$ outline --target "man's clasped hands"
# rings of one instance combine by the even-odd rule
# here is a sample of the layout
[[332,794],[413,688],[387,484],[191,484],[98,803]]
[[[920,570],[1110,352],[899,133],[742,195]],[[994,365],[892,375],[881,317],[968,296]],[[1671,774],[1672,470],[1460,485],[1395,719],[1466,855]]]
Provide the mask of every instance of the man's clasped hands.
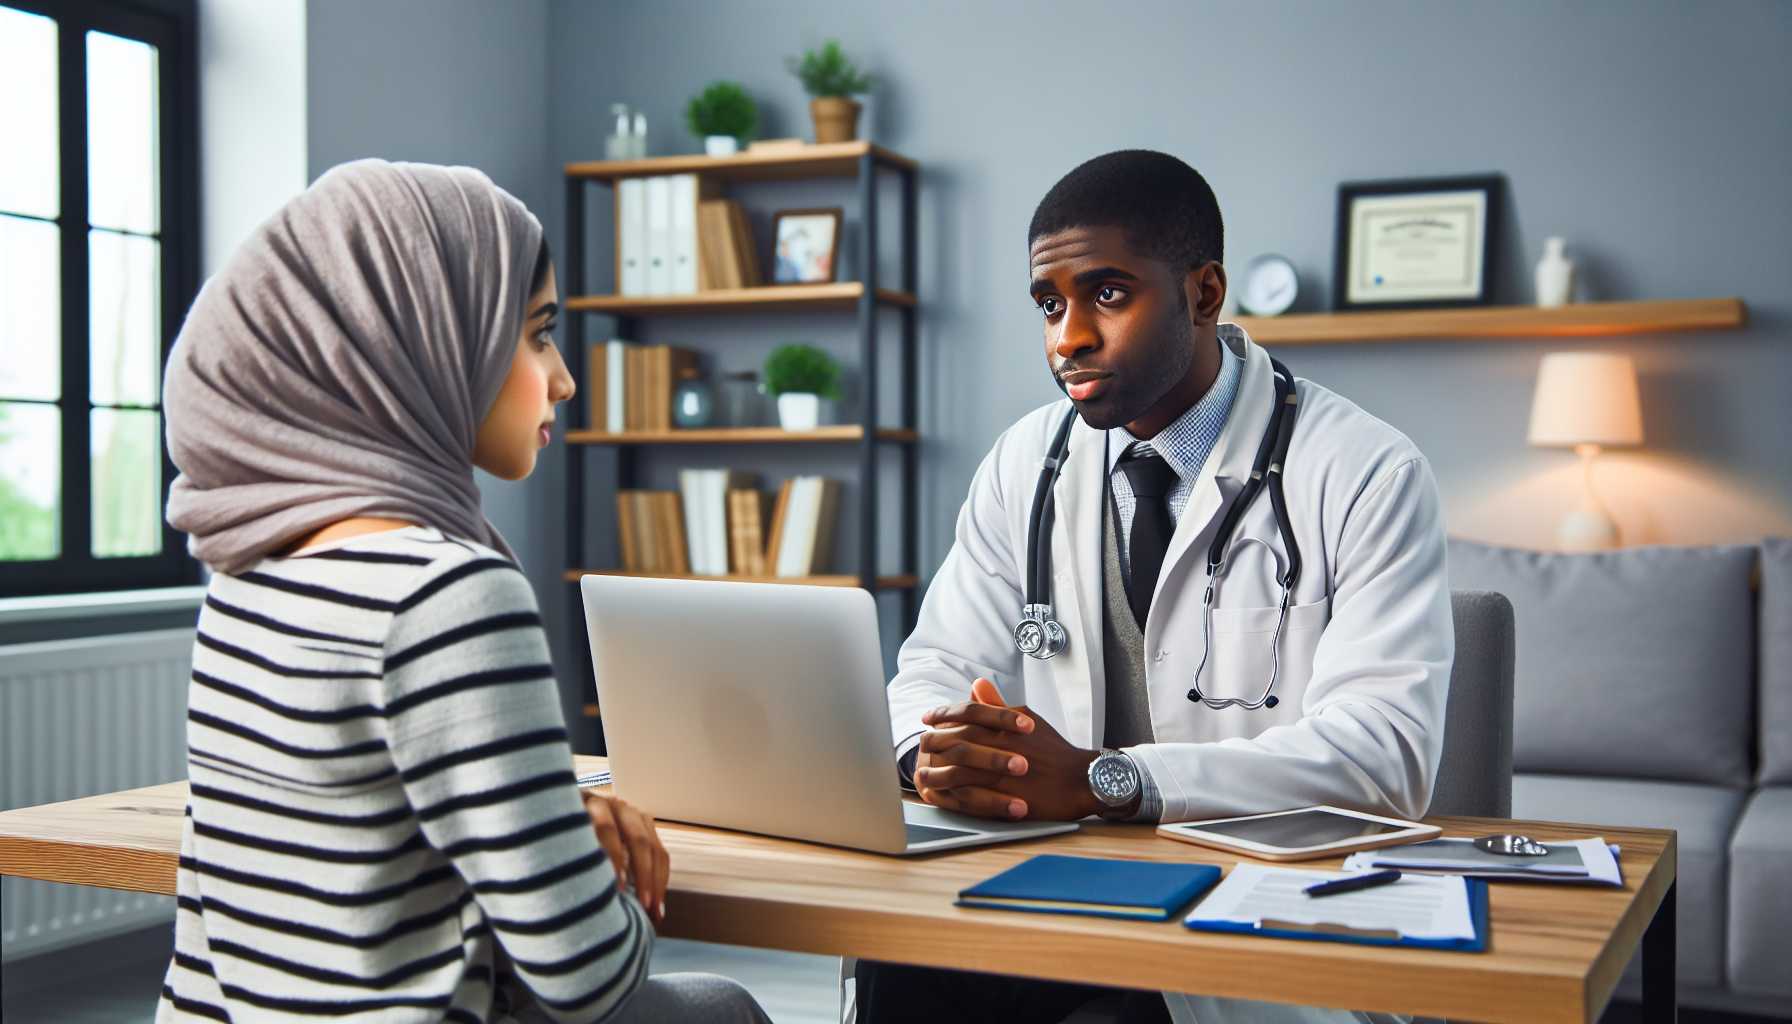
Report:
[[993,681],[979,677],[972,685],[972,700],[929,710],[921,718],[929,728],[919,742],[914,780],[919,797],[930,805],[982,817],[1013,820],[1076,820],[1103,810],[1088,784],[1088,766],[1100,752],[1072,746],[1053,727],[1025,706],[1006,707]]

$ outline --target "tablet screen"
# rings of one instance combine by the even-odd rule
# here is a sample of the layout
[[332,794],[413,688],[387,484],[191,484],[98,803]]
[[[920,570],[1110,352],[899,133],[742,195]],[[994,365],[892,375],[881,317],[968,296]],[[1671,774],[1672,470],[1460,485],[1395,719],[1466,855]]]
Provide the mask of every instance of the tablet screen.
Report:
[[1309,809],[1282,815],[1235,821],[1193,824],[1188,827],[1194,830],[1284,848],[1305,848],[1349,839],[1373,836],[1402,831],[1407,827],[1366,820],[1316,809]]

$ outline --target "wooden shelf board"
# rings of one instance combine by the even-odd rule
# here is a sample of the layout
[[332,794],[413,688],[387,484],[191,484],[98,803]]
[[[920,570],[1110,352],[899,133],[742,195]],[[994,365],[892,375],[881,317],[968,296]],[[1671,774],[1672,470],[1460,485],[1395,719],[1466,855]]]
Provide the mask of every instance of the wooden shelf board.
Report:
[[[609,446],[628,445],[835,443],[859,442],[863,437],[863,427],[856,425],[820,426],[807,431],[788,431],[774,427],[738,427],[616,433],[587,430],[569,431],[566,436],[567,443]],[[876,430],[877,440],[898,443],[914,443],[919,439],[916,430],[889,428]]]
[[879,164],[912,171],[919,168],[914,160],[862,140],[845,143],[818,144],[743,152],[719,157],[696,154],[651,157],[637,160],[570,162],[563,167],[566,177],[613,181],[621,178],[694,172],[723,180],[763,180],[826,177],[851,177],[857,175],[859,159],[869,152]]
[[1236,317],[1255,342],[1267,344],[1317,344],[1432,339],[1577,337],[1741,328],[1747,321],[1747,310],[1741,298],[1720,298],[1574,304],[1552,308],[1518,306],[1417,310],[1295,314],[1272,317]]
[[[670,295],[595,295],[569,297],[564,305],[570,311],[628,315],[786,310],[844,310],[854,308],[865,290],[862,282],[848,281],[817,284],[775,285],[738,289],[715,289],[694,293]],[[876,296],[881,304],[912,308],[917,302],[911,293],[879,288]]]
[[[564,572],[566,582],[578,582],[582,576],[591,575],[662,579],[697,580],[838,587],[857,587],[860,583],[857,575],[816,575],[803,577],[715,576],[686,575],[616,570],[590,570],[574,569]],[[918,586],[918,578],[912,575],[877,576],[875,589],[882,590],[913,589]]]

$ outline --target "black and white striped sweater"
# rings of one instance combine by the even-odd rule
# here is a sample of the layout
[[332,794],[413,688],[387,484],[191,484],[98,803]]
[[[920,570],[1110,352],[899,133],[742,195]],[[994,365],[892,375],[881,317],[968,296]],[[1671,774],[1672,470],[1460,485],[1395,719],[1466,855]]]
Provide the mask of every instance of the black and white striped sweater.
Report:
[[622,1003],[646,974],[653,930],[633,896],[622,892],[581,806],[549,655],[533,593],[517,566],[490,549],[423,528],[407,528],[265,561],[239,576],[214,576],[199,620],[188,713],[190,799],[182,836],[174,957],[166,976],[157,1019],[499,1021],[529,999],[556,1020],[598,1020]]

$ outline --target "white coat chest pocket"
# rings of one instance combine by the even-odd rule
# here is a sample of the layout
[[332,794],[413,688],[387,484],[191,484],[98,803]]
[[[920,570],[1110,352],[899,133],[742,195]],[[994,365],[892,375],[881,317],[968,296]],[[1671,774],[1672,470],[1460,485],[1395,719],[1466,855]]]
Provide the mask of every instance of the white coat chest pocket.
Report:
[[1199,683],[1203,697],[1238,699],[1254,703],[1261,699],[1273,676],[1276,685],[1269,693],[1279,699],[1272,716],[1299,718],[1302,695],[1312,672],[1314,653],[1329,616],[1328,600],[1289,605],[1284,619],[1280,605],[1281,591],[1277,581],[1283,570],[1279,553],[1262,540],[1240,537],[1235,541],[1215,591],[1211,646]]

